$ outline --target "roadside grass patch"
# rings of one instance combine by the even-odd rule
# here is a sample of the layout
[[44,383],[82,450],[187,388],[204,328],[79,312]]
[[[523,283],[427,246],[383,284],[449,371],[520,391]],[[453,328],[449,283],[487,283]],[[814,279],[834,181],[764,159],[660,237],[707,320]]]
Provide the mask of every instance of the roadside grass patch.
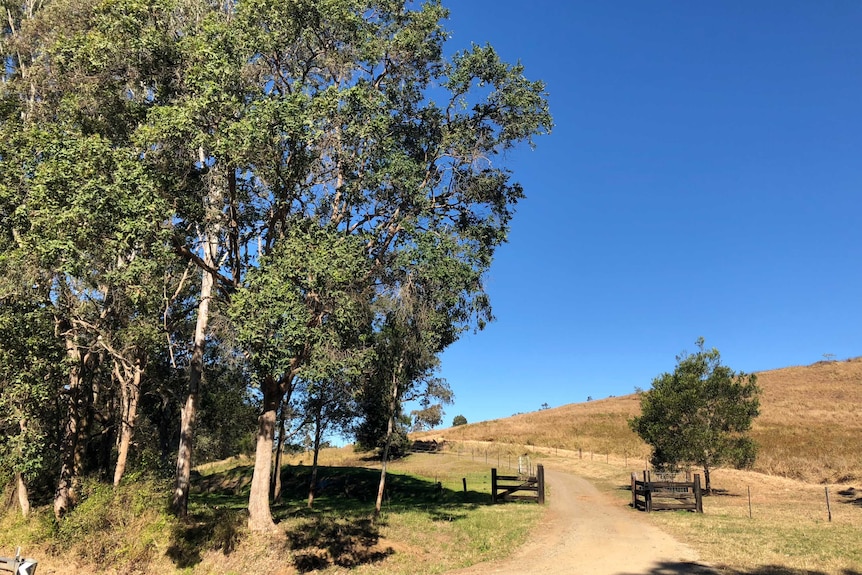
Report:
[[116,488],[101,482],[94,478],[85,478],[80,485],[81,502],[60,522],[55,524],[46,550],[55,557],[69,553],[83,562],[127,572],[142,570],[158,561],[169,545],[168,535],[176,525],[176,519],[167,512],[165,493],[170,493],[168,483],[161,479],[141,476],[132,481],[126,481]]

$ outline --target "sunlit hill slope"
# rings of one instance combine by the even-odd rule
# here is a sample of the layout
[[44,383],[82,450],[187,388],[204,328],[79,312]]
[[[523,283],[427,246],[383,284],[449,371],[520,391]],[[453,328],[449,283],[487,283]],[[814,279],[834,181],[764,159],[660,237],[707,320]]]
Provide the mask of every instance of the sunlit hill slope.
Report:
[[[812,365],[758,372],[758,383],[762,389],[760,415],[753,426],[752,435],[760,447],[754,471],[816,482],[840,482],[862,480],[862,356],[844,361],[819,362]],[[649,455],[649,448],[628,428],[627,420],[640,412],[639,395],[629,395],[576,404],[420,434],[424,438],[485,441],[561,448],[619,456],[642,457]]]

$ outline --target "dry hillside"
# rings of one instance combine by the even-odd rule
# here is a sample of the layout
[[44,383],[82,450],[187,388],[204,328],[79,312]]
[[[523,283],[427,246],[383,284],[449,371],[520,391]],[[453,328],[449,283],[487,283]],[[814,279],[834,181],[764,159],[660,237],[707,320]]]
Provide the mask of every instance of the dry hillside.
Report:
[[[809,366],[783,368],[758,373],[758,382],[762,389],[761,414],[755,422],[752,434],[761,448],[754,469],[761,472],[817,482],[842,482],[862,479],[862,357],[842,361],[819,362]],[[569,405],[506,418],[424,433],[416,436],[455,440],[486,441],[552,447],[623,456],[643,456],[649,453],[648,447],[628,428],[627,419],[639,411],[639,397],[632,395]]]

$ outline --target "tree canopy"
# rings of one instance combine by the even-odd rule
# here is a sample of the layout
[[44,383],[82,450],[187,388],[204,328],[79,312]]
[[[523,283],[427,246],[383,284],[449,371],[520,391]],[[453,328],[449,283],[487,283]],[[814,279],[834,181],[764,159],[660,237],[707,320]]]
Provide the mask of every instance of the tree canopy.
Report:
[[641,394],[641,415],[630,419],[630,427],[653,448],[652,462],[656,467],[675,468],[686,465],[698,465],[704,470],[706,491],[711,490],[710,470],[723,464],[731,464],[738,467],[748,466],[753,463],[756,453],[756,444],[746,435],[759,411],[759,392],[755,375],[736,372],[721,364],[720,352],[714,348],[705,350],[703,337],[697,340],[698,351],[692,354],[684,353],[678,356],[675,370],[671,373],[664,373],[653,380],[651,389]]
[[[54,493],[57,519],[75,505],[77,478],[94,469],[120,483],[127,465],[139,465],[148,449],[177,456],[173,508],[186,513],[192,460],[254,441],[257,454],[249,504],[251,528],[271,528],[268,500],[272,446],[278,420],[297,415],[298,426],[315,423],[317,436],[332,425],[343,429],[366,416],[389,423],[413,415],[411,425],[437,425],[452,391],[436,374],[440,353],[468,329],[480,329],[493,317],[483,281],[524,192],[506,166],[505,152],[552,129],[543,82],[526,79],[522,65],[503,62],[491,46],[470,46],[445,57],[447,9],[437,0],[420,3],[403,0],[251,0],[216,3],[194,0],[64,1],[9,4],[0,40],[3,62],[0,96],[0,332],[14,334],[27,325],[29,337],[0,342],[0,403],[10,411],[0,422],[9,439],[0,444],[0,457],[20,481],[19,492],[31,481]],[[217,414],[237,419],[220,426],[203,418]],[[401,413],[407,400],[416,400],[422,409]],[[246,418],[257,409],[257,431]]]

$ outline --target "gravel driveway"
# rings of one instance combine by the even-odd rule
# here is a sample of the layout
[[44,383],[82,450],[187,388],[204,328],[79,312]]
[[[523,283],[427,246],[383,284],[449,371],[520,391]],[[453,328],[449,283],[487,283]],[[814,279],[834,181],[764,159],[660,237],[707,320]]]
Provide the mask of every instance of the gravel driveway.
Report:
[[527,543],[506,560],[481,564],[450,573],[450,575],[475,575],[484,574],[511,575],[536,574],[559,575],[568,574],[591,575],[670,575],[694,573],[704,575],[716,575],[716,571],[698,563],[696,553],[690,548],[644,520],[642,516],[599,491],[585,479],[565,472],[545,468],[546,483],[549,487],[549,512]]

